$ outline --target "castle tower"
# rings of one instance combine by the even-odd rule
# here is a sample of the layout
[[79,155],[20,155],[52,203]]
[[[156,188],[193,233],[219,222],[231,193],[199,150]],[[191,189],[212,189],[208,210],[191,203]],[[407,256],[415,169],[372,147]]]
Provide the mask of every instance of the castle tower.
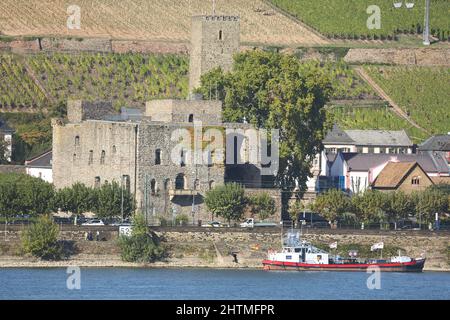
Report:
[[225,71],[230,71],[233,64],[233,55],[239,51],[240,37],[240,18],[237,16],[221,16],[214,15],[210,16],[196,16],[192,18],[190,65],[189,92],[192,93],[193,89],[200,86],[201,75],[217,67],[221,67]]

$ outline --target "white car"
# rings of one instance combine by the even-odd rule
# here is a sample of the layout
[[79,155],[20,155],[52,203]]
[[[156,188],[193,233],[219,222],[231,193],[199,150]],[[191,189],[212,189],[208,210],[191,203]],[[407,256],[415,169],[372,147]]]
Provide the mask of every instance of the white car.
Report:
[[92,219],[94,220],[90,220],[82,224],[82,226],[104,226],[105,224],[102,220],[98,219]]
[[216,221],[212,221],[214,222],[209,222],[205,224],[202,225],[202,227],[221,227],[221,223]]

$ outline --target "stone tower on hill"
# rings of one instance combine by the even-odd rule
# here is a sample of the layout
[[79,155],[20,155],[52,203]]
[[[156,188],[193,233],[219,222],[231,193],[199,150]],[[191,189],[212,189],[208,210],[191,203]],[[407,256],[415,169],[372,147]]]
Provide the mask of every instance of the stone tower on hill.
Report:
[[200,86],[201,76],[212,69],[220,67],[225,71],[230,71],[233,64],[233,55],[239,51],[240,39],[240,18],[237,16],[219,16],[214,15],[210,16],[196,16],[192,18],[190,65],[189,92],[191,93],[195,88]]

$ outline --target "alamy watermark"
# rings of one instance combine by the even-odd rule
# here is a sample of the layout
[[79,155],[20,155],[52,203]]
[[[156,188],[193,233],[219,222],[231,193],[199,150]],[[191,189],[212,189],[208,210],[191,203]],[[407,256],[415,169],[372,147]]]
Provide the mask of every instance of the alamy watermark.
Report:
[[66,285],[67,289],[72,290],[81,290],[81,272],[80,267],[75,266],[73,267],[68,267],[66,271],[67,275],[68,273],[69,275],[66,281]]
[[366,271],[368,274],[372,274],[368,277],[366,284],[369,290],[373,290],[375,289],[380,290],[381,288],[381,271],[379,267],[377,266],[369,266]]
[[66,25],[69,30],[77,30],[81,29],[81,8],[77,5],[71,5],[67,8],[67,12],[68,16]]
[[381,10],[379,6],[375,5],[371,5],[367,8],[366,13],[370,15],[367,20],[366,25],[369,30],[377,29],[381,29]]

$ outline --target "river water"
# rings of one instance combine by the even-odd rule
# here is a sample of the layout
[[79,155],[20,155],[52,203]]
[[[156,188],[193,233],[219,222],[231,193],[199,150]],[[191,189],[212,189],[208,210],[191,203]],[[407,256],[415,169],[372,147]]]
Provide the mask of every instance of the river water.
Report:
[[[333,299],[428,299],[433,300],[450,299],[450,273],[436,272],[412,273],[381,273],[379,285],[380,289],[369,289],[367,283],[372,287],[377,287],[377,281],[369,274],[362,272],[268,272],[260,270],[180,269],[97,268],[81,268],[77,279],[77,273],[68,274],[65,268],[32,269],[28,268],[0,268],[0,300],[19,299],[151,299],[183,300],[187,299],[210,300],[272,300]],[[81,289],[75,289],[79,283]]]

